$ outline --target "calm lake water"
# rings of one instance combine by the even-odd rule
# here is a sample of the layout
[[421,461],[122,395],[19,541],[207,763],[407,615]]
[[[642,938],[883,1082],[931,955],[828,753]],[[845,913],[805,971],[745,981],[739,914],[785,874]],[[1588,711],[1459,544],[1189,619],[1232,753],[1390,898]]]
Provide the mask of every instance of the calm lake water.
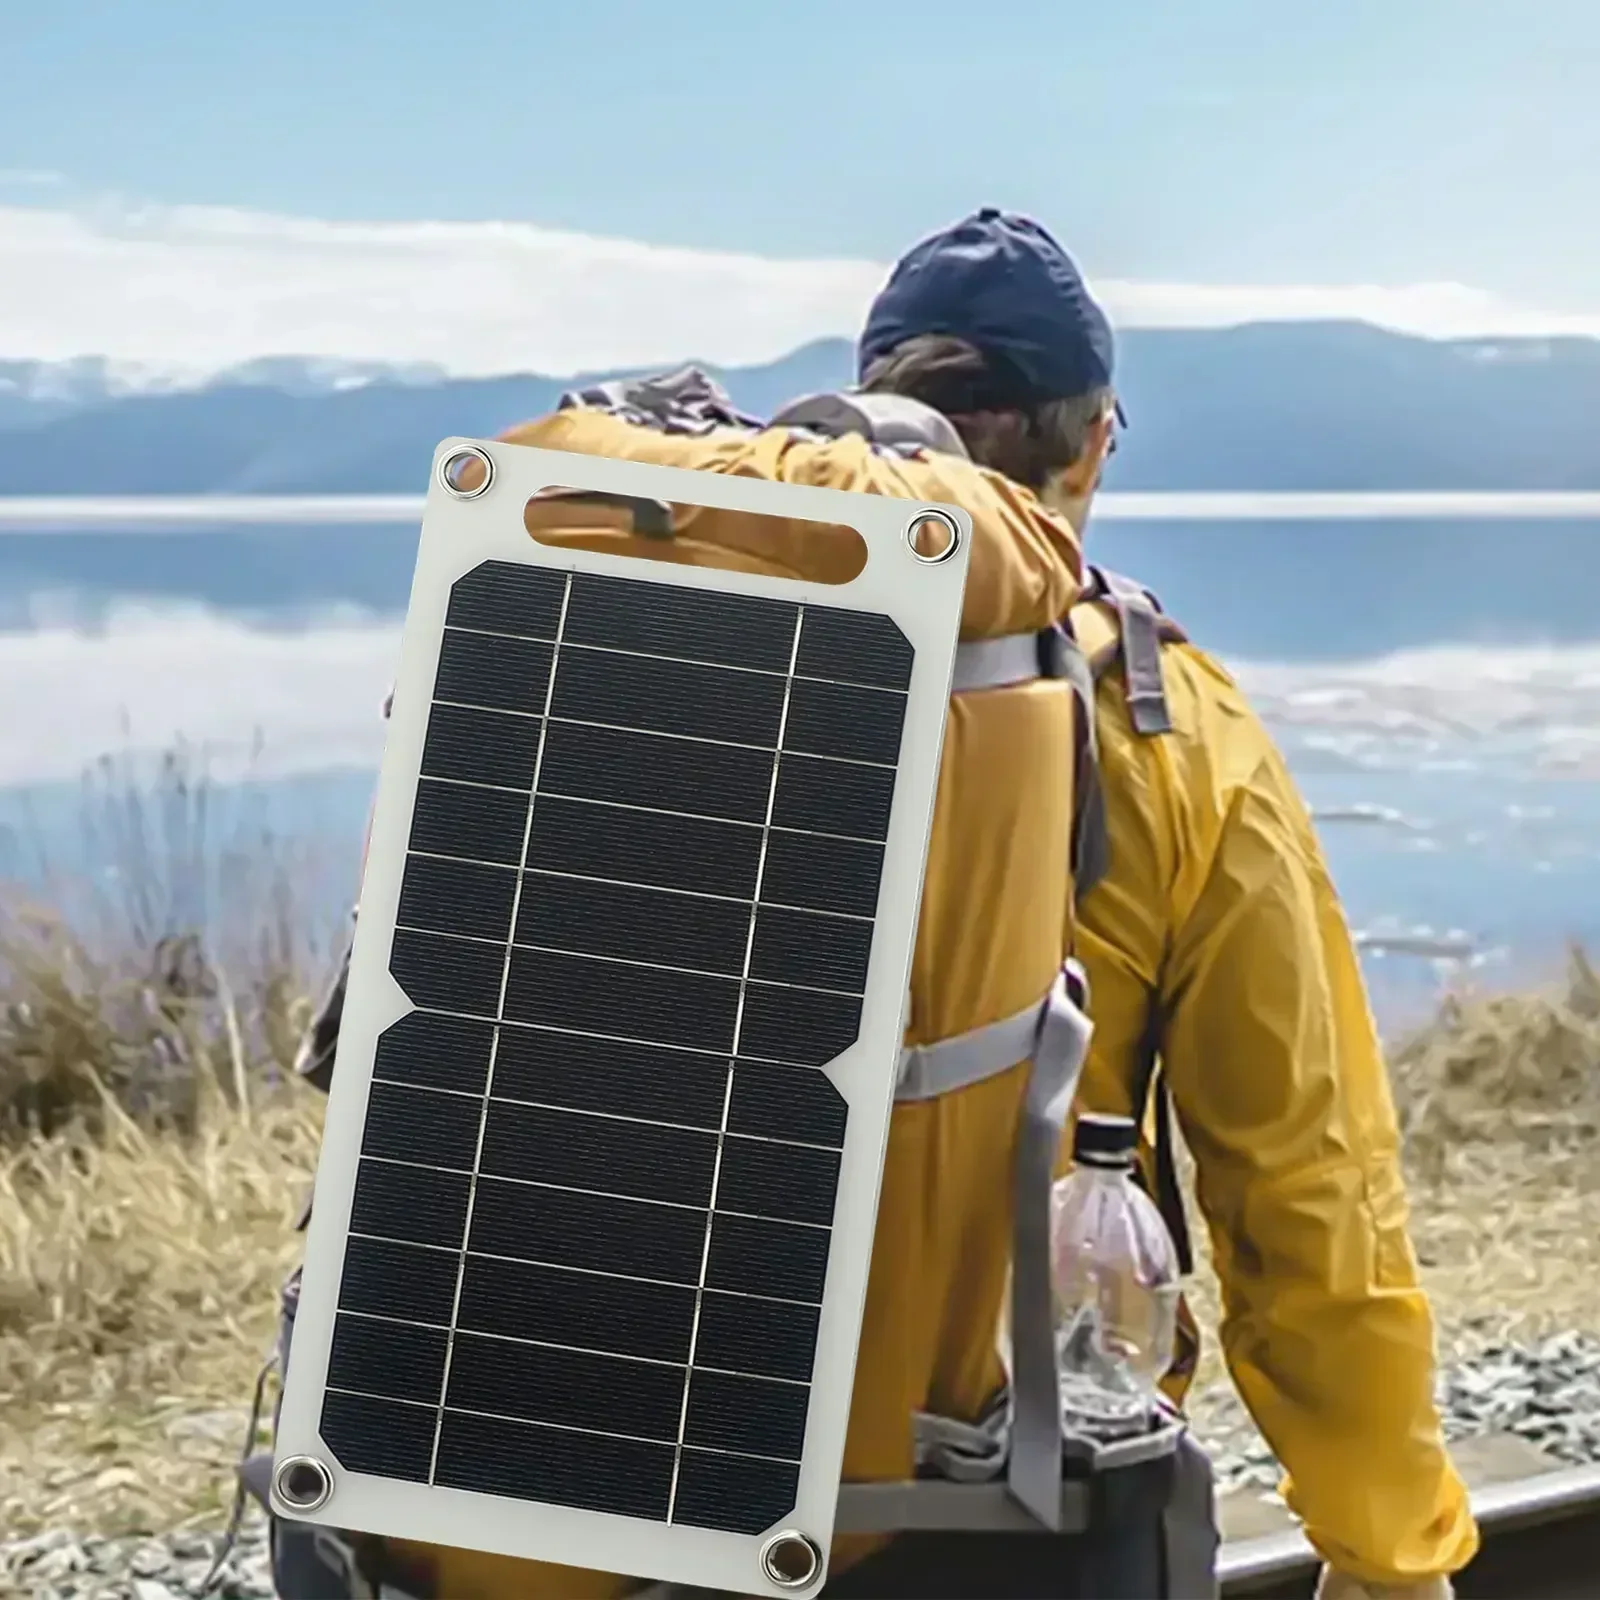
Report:
[[[1423,1007],[1442,979],[1465,968],[1494,983],[1550,970],[1568,937],[1600,941],[1600,619],[1590,613],[1595,522],[1518,519],[1448,523],[1361,518],[1343,522],[1108,522],[1092,530],[1095,556],[1151,582],[1198,640],[1222,655],[1274,729],[1311,802],[1386,1018]],[[120,824],[81,775],[106,753],[149,773],[156,753],[184,741],[215,784],[208,823],[211,858],[248,851],[269,831],[289,856],[319,918],[346,902],[372,773],[382,750],[381,699],[391,676],[416,536],[406,527],[303,527],[264,531],[224,527],[193,533],[88,531],[0,532],[0,876],[105,885],[127,865]],[[224,915],[240,883],[210,869],[195,914]],[[170,834],[175,818],[155,816],[149,826]]]

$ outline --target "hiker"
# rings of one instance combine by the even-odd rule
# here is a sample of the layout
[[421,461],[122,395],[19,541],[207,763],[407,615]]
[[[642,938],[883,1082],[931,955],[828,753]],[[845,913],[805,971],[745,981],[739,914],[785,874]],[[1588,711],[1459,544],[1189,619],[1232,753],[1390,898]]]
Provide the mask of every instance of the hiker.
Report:
[[[1186,638],[1137,584],[1091,569],[1089,595],[1072,613],[1071,628],[1097,671],[1098,824],[1079,844],[1099,860],[1081,861],[1076,945],[1087,970],[1095,1029],[1078,1105],[1150,1118],[1155,1136],[1145,1165],[1176,1238],[1186,1239],[1170,1154],[1167,1094],[1197,1166],[1197,1186],[1223,1291],[1222,1346],[1237,1390],[1287,1473],[1286,1498],[1325,1561],[1320,1596],[1436,1600],[1477,1550],[1477,1534],[1433,1404],[1434,1328],[1408,1236],[1397,1127],[1386,1071],[1351,937],[1303,801],[1270,737],[1224,669]],[[1083,534],[1119,418],[1113,383],[1113,332],[1066,252],[1036,223],[986,210],[919,244],[901,261],[869,312],[858,353],[862,392],[920,399],[953,423],[971,457],[1024,484]],[[1194,1367],[1193,1325],[1170,1389],[1181,1397]],[[1085,782],[1078,803],[1094,817],[1097,797]]]
[[[1054,1562],[1049,1590],[1023,1564],[1008,1572],[908,1533],[903,1511],[855,1519],[834,1541],[828,1594],[884,1593],[903,1554],[923,1552],[924,1568],[901,1568],[899,1592],[927,1597],[1086,1592],[1108,1600],[1156,1600],[1170,1592],[1165,1574],[1187,1561],[1190,1575],[1170,1589],[1176,1600],[1210,1594],[1215,1546],[1208,1470],[1174,1423],[1160,1433],[1168,1447],[1127,1468],[1116,1508],[1068,1528],[1044,1221],[1065,1112],[1088,1039],[1072,950],[1071,815],[1087,720],[1053,642],[1055,624],[1080,596],[1082,569],[1077,531],[1015,481],[966,461],[957,435],[914,401],[874,405],[871,441],[796,421],[776,427],[740,414],[712,382],[692,369],[663,378],[607,384],[567,397],[556,413],[510,431],[508,442],[960,505],[974,526],[954,697],[930,842],[898,1091],[889,1138],[842,1477],[847,1487],[887,1485],[914,1502],[918,1473],[985,1479],[1056,1537],[1028,1532],[1016,1541]],[[276,1578],[284,1600],[372,1591],[444,1600],[623,1595],[643,1588],[638,1579],[396,1540],[381,1541],[274,1519]],[[677,527],[669,508],[585,494],[580,508],[556,490],[529,503],[542,539],[578,548],[844,582],[860,567],[852,531],[700,509]],[[343,992],[337,987],[312,1028],[302,1070],[325,1088],[332,1069]],[[996,1340],[1011,1282],[1014,1305],[1040,1306],[1040,1316],[1012,1319],[1009,1372]],[[296,1286],[286,1294],[284,1347],[289,1359]],[[982,1531],[960,1546],[970,1556],[982,1547]]]

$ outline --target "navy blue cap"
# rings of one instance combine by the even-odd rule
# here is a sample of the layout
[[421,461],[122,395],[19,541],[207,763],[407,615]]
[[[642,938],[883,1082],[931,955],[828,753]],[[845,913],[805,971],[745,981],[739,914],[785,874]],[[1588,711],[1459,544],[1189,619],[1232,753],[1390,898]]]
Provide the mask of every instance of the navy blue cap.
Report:
[[897,264],[871,307],[858,346],[858,375],[906,339],[929,334],[959,338],[1007,364],[1030,392],[1025,398],[1041,400],[1073,398],[1112,384],[1114,339],[1110,323],[1089,292],[1073,259],[1045,228],[1027,217],[986,207],[916,244]]

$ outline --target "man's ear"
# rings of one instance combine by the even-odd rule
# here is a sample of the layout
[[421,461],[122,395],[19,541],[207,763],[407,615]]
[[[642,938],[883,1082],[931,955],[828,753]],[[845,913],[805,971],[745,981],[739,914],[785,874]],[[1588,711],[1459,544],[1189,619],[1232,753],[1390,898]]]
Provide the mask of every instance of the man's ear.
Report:
[[1086,430],[1084,448],[1077,460],[1061,474],[1059,492],[1071,498],[1082,498],[1092,494],[1098,486],[1100,476],[1112,448],[1114,413],[1110,407]]
[[1064,517],[1081,536],[1084,532],[1095,493],[1099,486],[1102,471],[1112,446],[1114,413],[1108,408],[1107,412],[1086,431],[1084,450],[1071,466],[1051,476],[1039,493],[1041,503]]

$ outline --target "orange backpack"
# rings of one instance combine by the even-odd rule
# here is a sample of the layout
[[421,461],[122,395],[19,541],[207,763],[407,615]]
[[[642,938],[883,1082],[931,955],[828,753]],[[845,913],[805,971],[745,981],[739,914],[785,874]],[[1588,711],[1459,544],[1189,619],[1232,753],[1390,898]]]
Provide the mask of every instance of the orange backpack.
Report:
[[[959,505],[972,517],[972,549],[912,973],[904,1047],[886,1158],[836,1528],[835,1572],[900,1528],[927,1524],[916,1494],[931,1473],[993,1490],[972,1526],[995,1526],[999,1498],[1018,1503],[1044,1526],[1061,1525],[1062,1472],[1048,1260],[1048,1192],[1089,1032],[1081,974],[1070,960],[1076,838],[1085,837],[1083,775],[1092,770],[1092,682],[1086,660],[1061,622],[1086,593],[1077,533],[1011,480],[972,464],[947,421],[917,403],[874,396],[810,396],[766,424],[739,415],[710,381],[691,370],[664,379],[608,384],[566,398],[558,411],[504,434],[507,443]],[[529,504],[529,533],[552,544],[825,582],[847,581],[856,544],[854,532],[712,509],[554,494]],[[403,1545],[392,1551],[401,1572],[427,1571],[439,1596],[626,1594],[638,1580],[439,1548]],[[330,1067],[337,1003],[320,1019],[320,1072]],[[1009,1283],[1012,1354],[1009,1375],[996,1343]]]

